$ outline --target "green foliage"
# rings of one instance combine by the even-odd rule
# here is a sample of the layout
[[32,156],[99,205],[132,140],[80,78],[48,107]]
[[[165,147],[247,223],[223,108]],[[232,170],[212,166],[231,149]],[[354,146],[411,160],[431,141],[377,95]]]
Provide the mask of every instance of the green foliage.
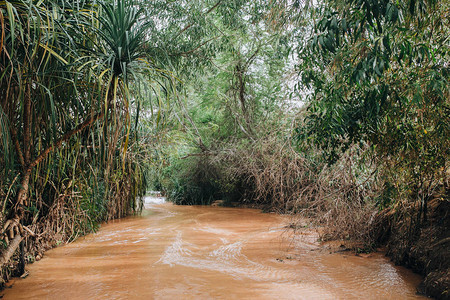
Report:
[[423,191],[422,196],[413,193],[407,198],[423,198],[432,193],[431,187],[437,184],[444,174],[442,170],[447,168],[450,147],[449,80],[449,22],[447,17],[449,7],[447,1],[407,1],[393,2],[388,0],[372,1],[359,0],[355,1],[327,1],[313,9],[314,24],[312,35],[305,47],[299,49],[301,86],[311,89],[312,93],[303,125],[297,128],[299,141],[320,146],[325,152],[330,162],[335,162],[343,152],[355,143],[370,144],[375,155],[386,165],[385,170],[393,180],[418,187]]
[[177,161],[169,167],[164,170],[165,174],[169,180],[168,185],[164,187],[167,191],[166,193],[168,200],[169,200],[176,204],[189,205],[208,205],[216,199],[222,199],[218,180],[219,176],[219,172],[208,158],[204,156],[197,157],[189,157],[185,159]]
[[137,59],[145,57],[145,51],[146,35],[151,23],[144,18],[144,10],[136,7],[133,1],[123,0],[106,3],[100,2],[102,8],[98,20],[100,25],[96,32],[98,36],[97,40],[99,43],[98,48],[104,51],[105,56],[104,60],[111,69],[114,75],[118,76],[122,74],[126,77],[129,69],[129,64],[136,63]]
[[289,121],[279,126],[280,116],[284,114],[288,90],[285,80],[286,73],[290,68],[289,63],[291,30],[280,32],[273,26],[269,13],[277,4],[265,1],[193,1],[188,3],[160,1],[149,2],[147,12],[155,22],[152,33],[154,49],[150,43],[148,51],[165,66],[169,66],[184,84],[176,87],[179,92],[168,99],[176,105],[158,111],[163,117],[165,122],[163,126],[148,125],[159,139],[155,143],[157,150],[151,157],[150,172],[158,177],[154,185],[166,190],[168,197],[177,203],[208,203],[213,199],[242,200],[245,186],[242,178],[231,178],[227,172],[235,165],[228,165],[218,158],[233,151],[236,146],[251,147],[252,142],[269,133],[272,129],[284,135],[289,135],[285,127]]
[[[135,201],[143,196],[147,187],[164,190],[170,200],[178,204],[208,204],[215,199],[256,203],[278,208],[285,212],[307,212],[327,224],[336,224],[328,235],[343,238],[353,236],[373,238],[369,224],[362,223],[373,214],[375,202],[380,208],[394,206],[401,198],[420,200],[422,207],[447,178],[450,136],[448,15],[449,7],[446,1],[330,0],[319,3],[288,1],[197,0],[191,1],[141,0],[79,1],[17,1],[0,1],[0,161],[4,175],[0,180],[0,195],[3,201],[1,225],[14,215],[20,215],[22,224],[62,235],[66,240],[96,229],[100,222],[139,211],[142,204]],[[293,57],[296,62],[300,82],[293,91]],[[307,104],[302,108],[298,96]],[[292,142],[293,128],[297,144]]]
[[[17,233],[24,225],[36,233],[36,237],[26,236],[28,251],[40,251],[39,245],[71,240],[97,229],[101,222],[139,212],[142,207],[142,199],[147,187],[143,150],[145,140],[140,143],[139,115],[149,102],[161,101],[162,90],[169,96],[173,78],[170,73],[155,67],[156,63],[147,53],[149,25],[142,9],[137,8],[137,1],[18,1],[0,1],[0,168],[3,175],[0,179],[1,214],[0,221],[3,230],[0,234],[0,240],[12,239],[10,232]],[[8,228],[3,226],[11,219],[19,220],[11,223]]]

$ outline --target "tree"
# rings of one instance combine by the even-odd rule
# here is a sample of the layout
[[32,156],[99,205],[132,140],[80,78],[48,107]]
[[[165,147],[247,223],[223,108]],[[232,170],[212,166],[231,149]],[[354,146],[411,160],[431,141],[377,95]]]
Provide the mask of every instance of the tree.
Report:
[[449,28],[447,15],[449,7],[446,1],[396,1],[382,0],[376,1],[357,0],[353,1],[329,1],[312,8],[313,23],[311,37],[305,47],[299,49],[301,85],[313,91],[308,107],[304,126],[297,128],[299,139],[323,147],[331,163],[336,161],[341,153],[357,142],[368,144],[385,165],[385,170],[396,170],[397,174],[402,173],[409,185],[413,186],[410,197],[421,201],[425,219],[426,213],[426,202],[445,173],[444,169],[448,168],[450,125],[448,80],[449,76],[449,48],[448,44]]
[[[15,197],[8,209],[8,216],[2,215],[4,239],[8,246],[1,259],[1,265],[7,262],[26,234],[34,234],[24,223],[29,221],[30,207],[30,185],[33,177],[38,178],[42,167],[47,166],[47,178],[52,170],[52,163],[44,164],[64,148],[76,147],[81,154],[79,143],[98,139],[99,143],[91,146],[100,150],[106,169],[104,176],[108,181],[110,168],[118,168],[114,161],[119,147],[124,158],[122,167],[125,172],[125,161],[131,129],[130,102],[141,98],[132,96],[128,86],[142,80],[152,83],[163,71],[155,69],[145,52],[149,23],[144,20],[143,10],[138,8],[133,1],[124,0],[94,4],[89,1],[52,1],[35,3],[19,0],[0,2],[0,12],[2,29],[0,55],[1,116],[2,158],[5,173],[8,177],[16,171],[20,180]],[[119,137],[124,132],[126,137],[118,148]],[[7,193],[3,207],[4,213],[7,205]],[[93,125],[100,121],[98,128]]]
[[[269,14],[275,3],[266,1],[218,1],[170,2],[161,1],[169,6],[162,11],[155,9],[150,9],[149,14],[157,12],[157,23],[164,23],[168,19],[172,20],[168,27],[164,26],[154,34],[156,42],[165,53],[156,55],[166,55],[165,65],[173,66],[174,73],[184,84],[179,86],[180,98],[174,99],[176,106],[172,107],[173,128],[164,130],[166,138],[161,137],[166,164],[156,164],[161,181],[156,184],[168,190],[170,196],[176,203],[208,203],[213,197],[220,197],[219,173],[228,166],[215,167],[214,163],[218,161],[220,156],[233,153],[233,148],[250,144],[269,135],[272,130],[277,133],[284,130],[279,125],[282,107],[286,99],[285,73],[289,68],[291,30],[280,31],[272,24]],[[169,146],[174,140],[175,135],[177,147]],[[185,126],[177,126],[179,119]],[[153,1],[150,5],[156,5],[159,1]]]

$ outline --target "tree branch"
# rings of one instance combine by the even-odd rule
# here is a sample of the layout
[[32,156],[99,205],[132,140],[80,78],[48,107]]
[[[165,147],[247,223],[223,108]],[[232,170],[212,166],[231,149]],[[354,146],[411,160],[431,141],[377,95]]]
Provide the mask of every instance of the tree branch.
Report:
[[202,43],[196,47],[190,50],[185,52],[181,52],[176,54],[172,54],[171,56],[184,56],[188,54],[192,53],[196,51],[211,41],[218,38],[218,36],[216,37],[214,37]]
[[41,154],[28,165],[28,170],[30,170],[47,157],[49,153],[55,149],[59,148],[62,144],[64,142],[68,140],[74,135],[82,131],[89,126],[104,116],[104,112],[102,110],[102,112],[95,115],[90,118],[89,118],[70,131],[65,134],[52,145],[47,148],[43,151],[42,150]]
[[4,252],[3,252],[1,257],[0,258],[0,266],[2,266],[7,263],[18,247],[23,238],[20,234],[17,234],[14,238],[10,243]]
[[[192,22],[184,27],[183,29],[178,32],[172,40],[176,38],[185,31],[194,25],[195,25],[195,22]],[[223,1],[221,0],[219,0],[216,4],[203,14],[205,15],[209,14],[211,12]]]

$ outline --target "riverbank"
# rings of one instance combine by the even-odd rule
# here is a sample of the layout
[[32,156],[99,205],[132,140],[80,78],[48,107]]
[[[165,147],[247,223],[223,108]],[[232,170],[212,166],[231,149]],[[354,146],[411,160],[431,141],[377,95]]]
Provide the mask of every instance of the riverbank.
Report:
[[400,218],[396,221],[393,215],[388,222],[387,226],[384,230],[389,233],[385,243],[387,247],[387,256],[391,258],[396,264],[405,266],[424,276],[424,280],[419,287],[420,292],[438,299],[446,300],[450,299],[450,201],[441,199],[436,199],[429,203],[429,211],[427,221],[418,228],[410,231],[410,224],[407,223],[408,218]]

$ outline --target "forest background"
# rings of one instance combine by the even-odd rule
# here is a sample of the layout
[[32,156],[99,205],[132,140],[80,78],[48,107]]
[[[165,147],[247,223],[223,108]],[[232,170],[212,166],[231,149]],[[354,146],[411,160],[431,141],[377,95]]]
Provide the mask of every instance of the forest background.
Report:
[[330,0],[319,3],[295,0],[269,1],[218,0],[170,1],[87,1],[43,1],[0,1],[0,172],[2,279],[22,274],[26,263],[40,258],[44,250],[96,230],[101,222],[140,212],[143,197],[148,189],[161,190],[176,204],[209,204],[219,198],[229,205],[257,206],[266,210],[296,215],[322,228],[321,239],[345,239],[358,251],[370,251],[382,244],[388,244],[388,253],[397,261],[425,274],[426,292],[438,297],[448,297],[449,277],[449,159],[450,145],[449,56],[449,2],[433,0]]

